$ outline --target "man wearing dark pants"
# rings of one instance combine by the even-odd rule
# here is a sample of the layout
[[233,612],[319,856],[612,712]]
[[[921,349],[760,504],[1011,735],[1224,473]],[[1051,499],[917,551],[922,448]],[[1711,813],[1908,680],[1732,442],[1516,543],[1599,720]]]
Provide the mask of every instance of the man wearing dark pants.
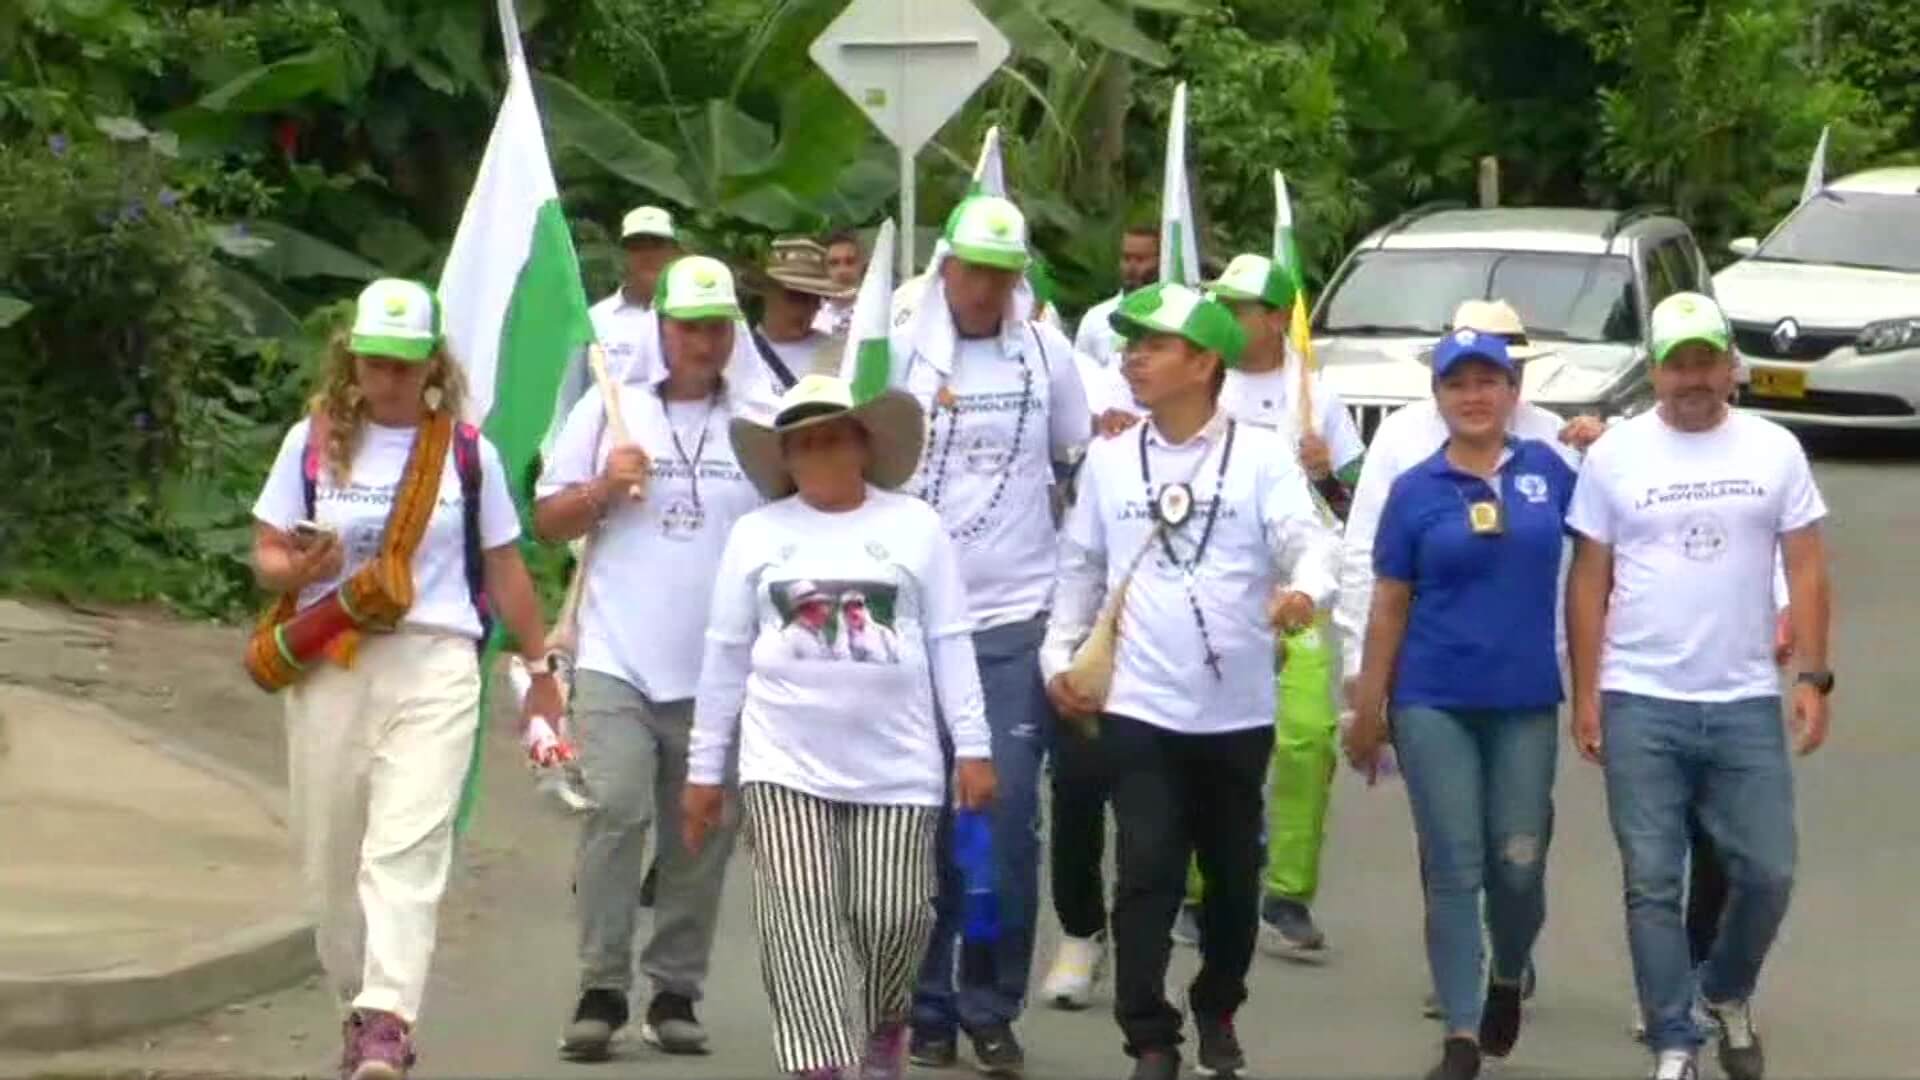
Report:
[[950,217],[943,251],[910,320],[895,328],[890,347],[905,384],[927,414],[926,444],[912,489],[937,511],[957,552],[966,589],[999,789],[990,814],[1000,927],[990,964],[958,965],[963,895],[950,844],[942,843],[938,919],[915,989],[909,1057],[923,1068],[955,1065],[960,1032],[968,1035],[977,1069],[989,1077],[1021,1076],[1025,1058],[1014,1028],[1025,1004],[1038,910],[1040,783],[1055,723],[1036,665],[1053,584],[1055,547],[1052,493],[1056,466],[1072,460],[1090,436],[1091,421],[1067,340],[1044,322],[1028,318],[1020,288],[1031,261],[1024,215],[1005,199],[977,194],[963,201]]
[[1208,886],[1201,913],[1201,970],[1188,990],[1202,1076],[1235,1076],[1247,1066],[1233,1028],[1257,934],[1265,769],[1273,745],[1275,633],[1308,626],[1333,590],[1339,544],[1322,522],[1290,447],[1276,432],[1235,422],[1218,409],[1219,392],[1246,339],[1229,309],[1184,285],[1166,283],[1128,295],[1112,318],[1127,343],[1123,365],[1132,394],[1150,415],[1135,431],[1090,446],[1060,542],[1059,581],[1041,663],[1055,707],[1084,727],[1098,714],[1098,749],[1109,776],[1119,833],[1118,878],[1112,923],[1116,966],[1116,1015],[1137,1080],[1173,1080],[1179,1073],[1182,1018],[1164,993],[1172,928],[1186,891],[1187,866],[1196,857]]

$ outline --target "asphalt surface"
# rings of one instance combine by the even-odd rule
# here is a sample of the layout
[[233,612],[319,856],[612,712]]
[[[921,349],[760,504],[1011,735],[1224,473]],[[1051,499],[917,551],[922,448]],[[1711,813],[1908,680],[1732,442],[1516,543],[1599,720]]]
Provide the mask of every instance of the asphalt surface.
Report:
[[[1774,1079],[1920,1076],[1920,905],[1919,727],[1910,720],[1920,696],[1920,573],[1920,440],[1815,441],[1817,473],[1833,514],[1829,533],[1836,581],[1835,726],[1828,748],[1798,765],[1801,867],[1795,902],[1756,1001]],[[449,898],[421,1039],[418,1078],[760,1078],[772,1075],[766,1011],[750,918],[745,863],[734,863],[707,1002],[700,1007],[716,1051],[706,1058],[671,1058],[628,1044],[613,1065],[560,1064],[553,1048],[575,997],[567,878],[573,831],[514,769],[512,743],[498,731],[492,737],[488,797]],[[1312,969],[1261,957],[1239,1023],[1255,1077],[1405,1077],[1422,1075],[1434,1059],[1439,1030],[1418,1012],[1427,985],[1413,847],[1404,791],[1396,785],[1369,789],[1344,771],[1337,790],[1318,915],[1335,948],[1330,964]],[[1496,1074],[1509,1077],[1631,1077],[1645,1074],[1646,1056],[1626,1035],[1631,1008],[1617,852],[1608,833],[1598,772],[1562,749],[1556,834],[1549,864],[1549,919],[1537,956],[1541,985],[1515,1054]],[[311,984],[163,1032],[58,1057],[0,1059],[0,1075],[96,1074],[124,1067],[195,1075],[324,1076],[337,1054],[337,1028],[324,996]],[[1122,1077],[1128,1069],[1104,996],[1082,1014],[1035,1009],[1019,1024],[1033,1078]],[[1176,951],[1176,986],[1191,970],[1193,953]],[[1049,914],[1037,969],[1043,969],[1055,932]]]

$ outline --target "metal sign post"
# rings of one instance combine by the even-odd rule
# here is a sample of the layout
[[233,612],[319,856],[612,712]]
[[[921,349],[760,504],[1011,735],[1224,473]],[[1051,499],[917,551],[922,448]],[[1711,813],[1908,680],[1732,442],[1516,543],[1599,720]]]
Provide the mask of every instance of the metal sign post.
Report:
[[809,56],[840,87],[900,151],[900,274],[903,281],[915,274],[915,160],[918,152],[1012,53],[1009,41],[969,0],[854,0],[809,48]]

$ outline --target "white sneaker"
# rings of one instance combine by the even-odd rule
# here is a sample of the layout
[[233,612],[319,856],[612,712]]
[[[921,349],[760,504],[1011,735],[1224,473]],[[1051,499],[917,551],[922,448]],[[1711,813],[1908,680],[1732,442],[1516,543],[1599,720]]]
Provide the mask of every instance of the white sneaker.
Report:
[[1629,1031],[1631,1038],[1636,1042],[1645,1043],[1647,1039],[1647,1027],[1644,1015],[1636,1001],[1632,1009]]
[[1650,1074],[1651,1080],[1698,1080],[1697,1064],[1693,1054],[1683,1050],[1670,1050],[1659,1053],[1653,1072]]
[[1068,1010],[1081,1010],[1089,1005],[1093,988],[1103,973],[1107,957],[1107,946],[1105,934],[1090,938],[1064,936],[1042,988],[1042,997],[1058,1008]]

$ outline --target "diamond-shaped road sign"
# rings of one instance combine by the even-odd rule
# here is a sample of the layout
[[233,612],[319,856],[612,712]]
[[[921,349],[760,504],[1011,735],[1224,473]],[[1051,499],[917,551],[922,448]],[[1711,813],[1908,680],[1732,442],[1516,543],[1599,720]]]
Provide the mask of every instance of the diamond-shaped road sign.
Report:
[[903,154],[913,154],[923,147],[1010,55],[1010,43],[969,0],[854,0],[810,46],[809,56],[866,114]]

